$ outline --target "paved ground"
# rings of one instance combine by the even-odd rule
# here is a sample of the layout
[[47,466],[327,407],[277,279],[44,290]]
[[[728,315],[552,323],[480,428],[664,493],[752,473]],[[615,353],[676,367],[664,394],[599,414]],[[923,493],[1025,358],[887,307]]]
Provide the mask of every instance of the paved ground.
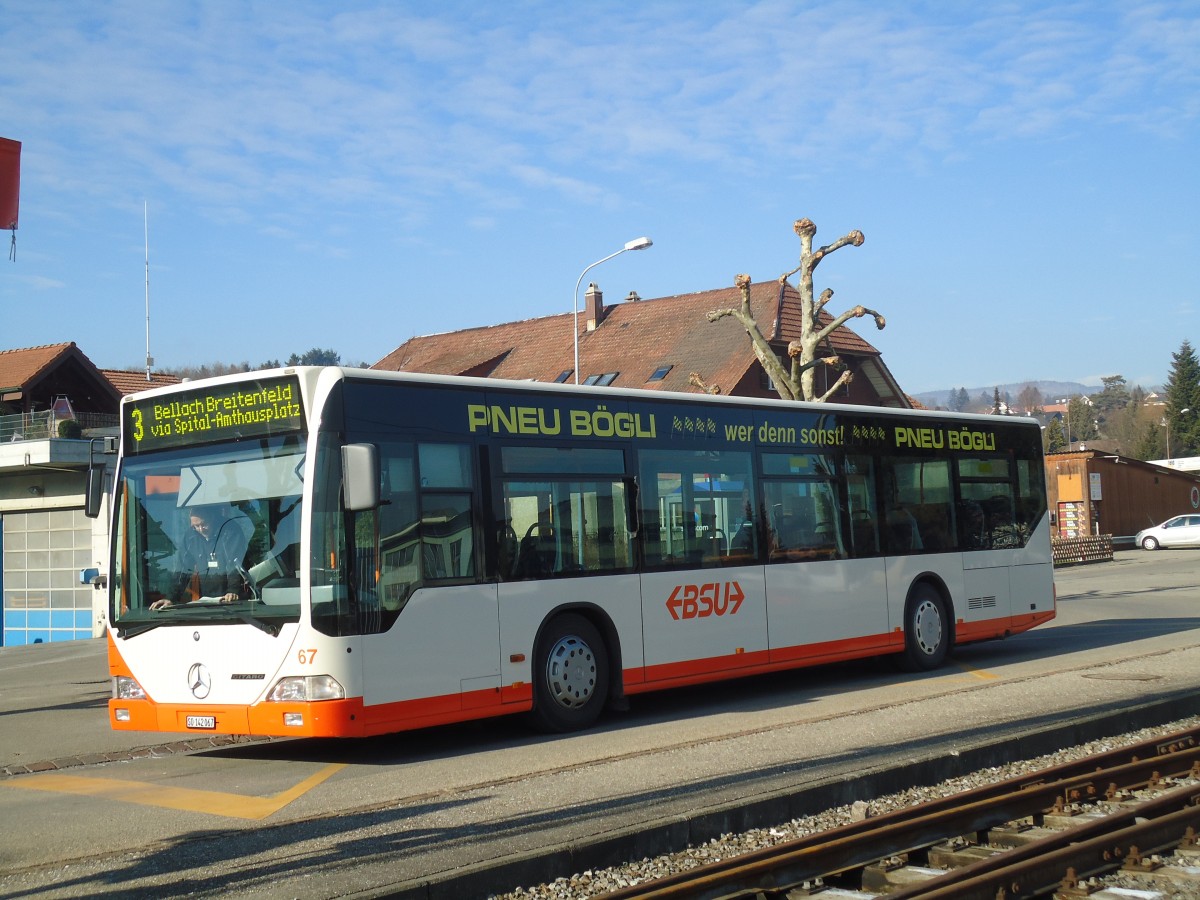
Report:
[[244,742],[244,738],[178,740],[189,737],[137,732],[115,732],[107,725],[107,702],[111,693],[104,638],[91,640],[13,647],[0,647],[0,774],[43,771],[148,755],[153,752],[166,753]]
[[[116,895],[135,890],[169,895],[284,897],[380,896],[471,897],[750,826],[889,791],[895,781],[918,777],[929,782],[988,764],[1017,745],[1030,754],[1145,723],[1193,714],[1200,697],[1200,625],[1193,574],[1200,555],[1125,553],[1112,563],[1063,571],[1059,579],[1059,617],[1053,625],[1001,643],[962,648],[951,665],[933,674],[903,675],[871,662],[637,698],[631,711],[583,734],[551,738],[529,735],[513,722],[480,723],[363,742],[279,742],[174,754],[161,735],[112,734],[106,727],[103,704],[108,690],[101,642],[0,650],[0,766],[41,770],[112,753],[128,762],[0,778],[0,822],[29,823],[0,837],[0,896]],[[213,795],[218,787],[232,803],[266,810],[259,818],[240,816],[245,810],[153,805],[165,797]],[[63,794],[49,776],[77,778],[91,795]],[[54,864],[58,840],[78,852],[68,869]],[[301,778],[318,779],[308,792],[286,794]],[[156,745],[165,756],[138,759]]]

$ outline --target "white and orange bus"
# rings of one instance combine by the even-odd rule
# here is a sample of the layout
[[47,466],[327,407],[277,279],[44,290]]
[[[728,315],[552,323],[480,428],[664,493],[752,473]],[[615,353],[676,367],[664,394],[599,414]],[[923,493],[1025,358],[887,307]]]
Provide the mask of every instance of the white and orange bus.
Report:
[[112,727],[130,730],[304,736],[363,736],[517,712],[549,731],[581,728],[636,693],[888,653],[915,669],[936,668],[955,644],[1001,638],[1053,619],[1055,600],[1039,426],[1027,419],[320,368],[290,368],[187,383],[127,397],[122,406],[122,441],[114,488],[109,620]]

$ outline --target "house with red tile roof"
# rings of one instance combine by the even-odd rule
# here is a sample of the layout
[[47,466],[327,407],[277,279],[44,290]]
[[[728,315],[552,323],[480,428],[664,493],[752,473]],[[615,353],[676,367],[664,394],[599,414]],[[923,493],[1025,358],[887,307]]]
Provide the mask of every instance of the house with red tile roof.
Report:
[[5,407],[1,413],[28,413],[51,408],[56,397],[68,397],[74,409],[79,412],[116,413],[121,396],[117,389],[72,341],[23,349],[0,350],[0,403]]
[[148,379],[145,371],[131,370],[101,369],[101,373],[108,379],[122,396],[154,388],[180,383],[182,379],[177,376],[152,372]]
[[129,393],[178,382],[179,377],[154,373],[148,381],[145,372],[98,369],[73,341],[27,348],[0,350],[0,440],[13,440],[14,436],[28,431],[28,423],[49,422],[52,413],[57,412],[56,419],[73,418],[84,428],[116,427],[120,398]]
[[128,393],[180,381],[174,376],[155,375],[148,381],[144,372],[98,369],[72,341],[49,345],[0,351],[0,542],[4,547],[0,579],[0,645],[43,643],[92,637],[104,633],[106,594],[81,581],[81,569],[105,568],[108,552],[107,516],[89,520],[83,512],[87,468],[97,462],[109,467],[113,458],[103,438],[116,438],[120,398]]
[[[730,316],[711,323],[706,316],[715,309],[740,306],[740,294],[736,286],[642,301],[634,292],[621,303],[605,305],[601,290],[590,284],[578,320],[579,382],[651,390],[695,392],[701,389],[691,382],[692,373],[725,395],[777,398],[742,326]],[[375,369],[552,382],[574,382],[575,315],[569,313],[412,338],[373,365]],[[831,334],[828,347],[854,372],[852,381],[829,400],[854,404],[910,408],[911,404],[884,363],[880,351],[844,325]],[[786,347],[800,331],[800,295],[790,284],[771,281],[751,285],[750,306],[760,329],[787,366]],[[817,371],[818,394],[837,379],[839,372],[823,367]]]

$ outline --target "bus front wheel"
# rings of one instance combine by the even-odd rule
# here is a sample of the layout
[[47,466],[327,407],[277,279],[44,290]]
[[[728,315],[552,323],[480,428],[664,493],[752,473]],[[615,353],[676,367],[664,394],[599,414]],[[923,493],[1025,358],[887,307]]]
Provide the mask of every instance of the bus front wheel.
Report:
[[531,714],[533,722],[541,731],[564,732],[585,728],[596,721],[606,702],[609,685],[608,658],[603,638],[597,628],[586,618],[573,612],[555,617],[547,626],[538,642],[534,660],[534,707]]
[[922,583],[915,588],[906,605],[905,616],[905,648],[902,659],[904,667],[912,671],[934,670],[943,663],[948,653],[950,640],[950,624],[945,603],[938,591],[928,584]]

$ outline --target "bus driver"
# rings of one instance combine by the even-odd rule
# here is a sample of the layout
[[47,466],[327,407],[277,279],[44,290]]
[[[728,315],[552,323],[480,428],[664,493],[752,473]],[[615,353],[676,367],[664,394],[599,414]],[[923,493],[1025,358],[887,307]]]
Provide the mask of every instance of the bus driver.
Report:
[[226,603],[237,600],[248,586],[241,567],[253,529],[248,517],[236,510],[232,511],[225,507],[195,507],[190,510],[190,526],[178,552],[179,561],[170,598],[155,600],[150,609],[163,609],[202,598],[214,598]]

